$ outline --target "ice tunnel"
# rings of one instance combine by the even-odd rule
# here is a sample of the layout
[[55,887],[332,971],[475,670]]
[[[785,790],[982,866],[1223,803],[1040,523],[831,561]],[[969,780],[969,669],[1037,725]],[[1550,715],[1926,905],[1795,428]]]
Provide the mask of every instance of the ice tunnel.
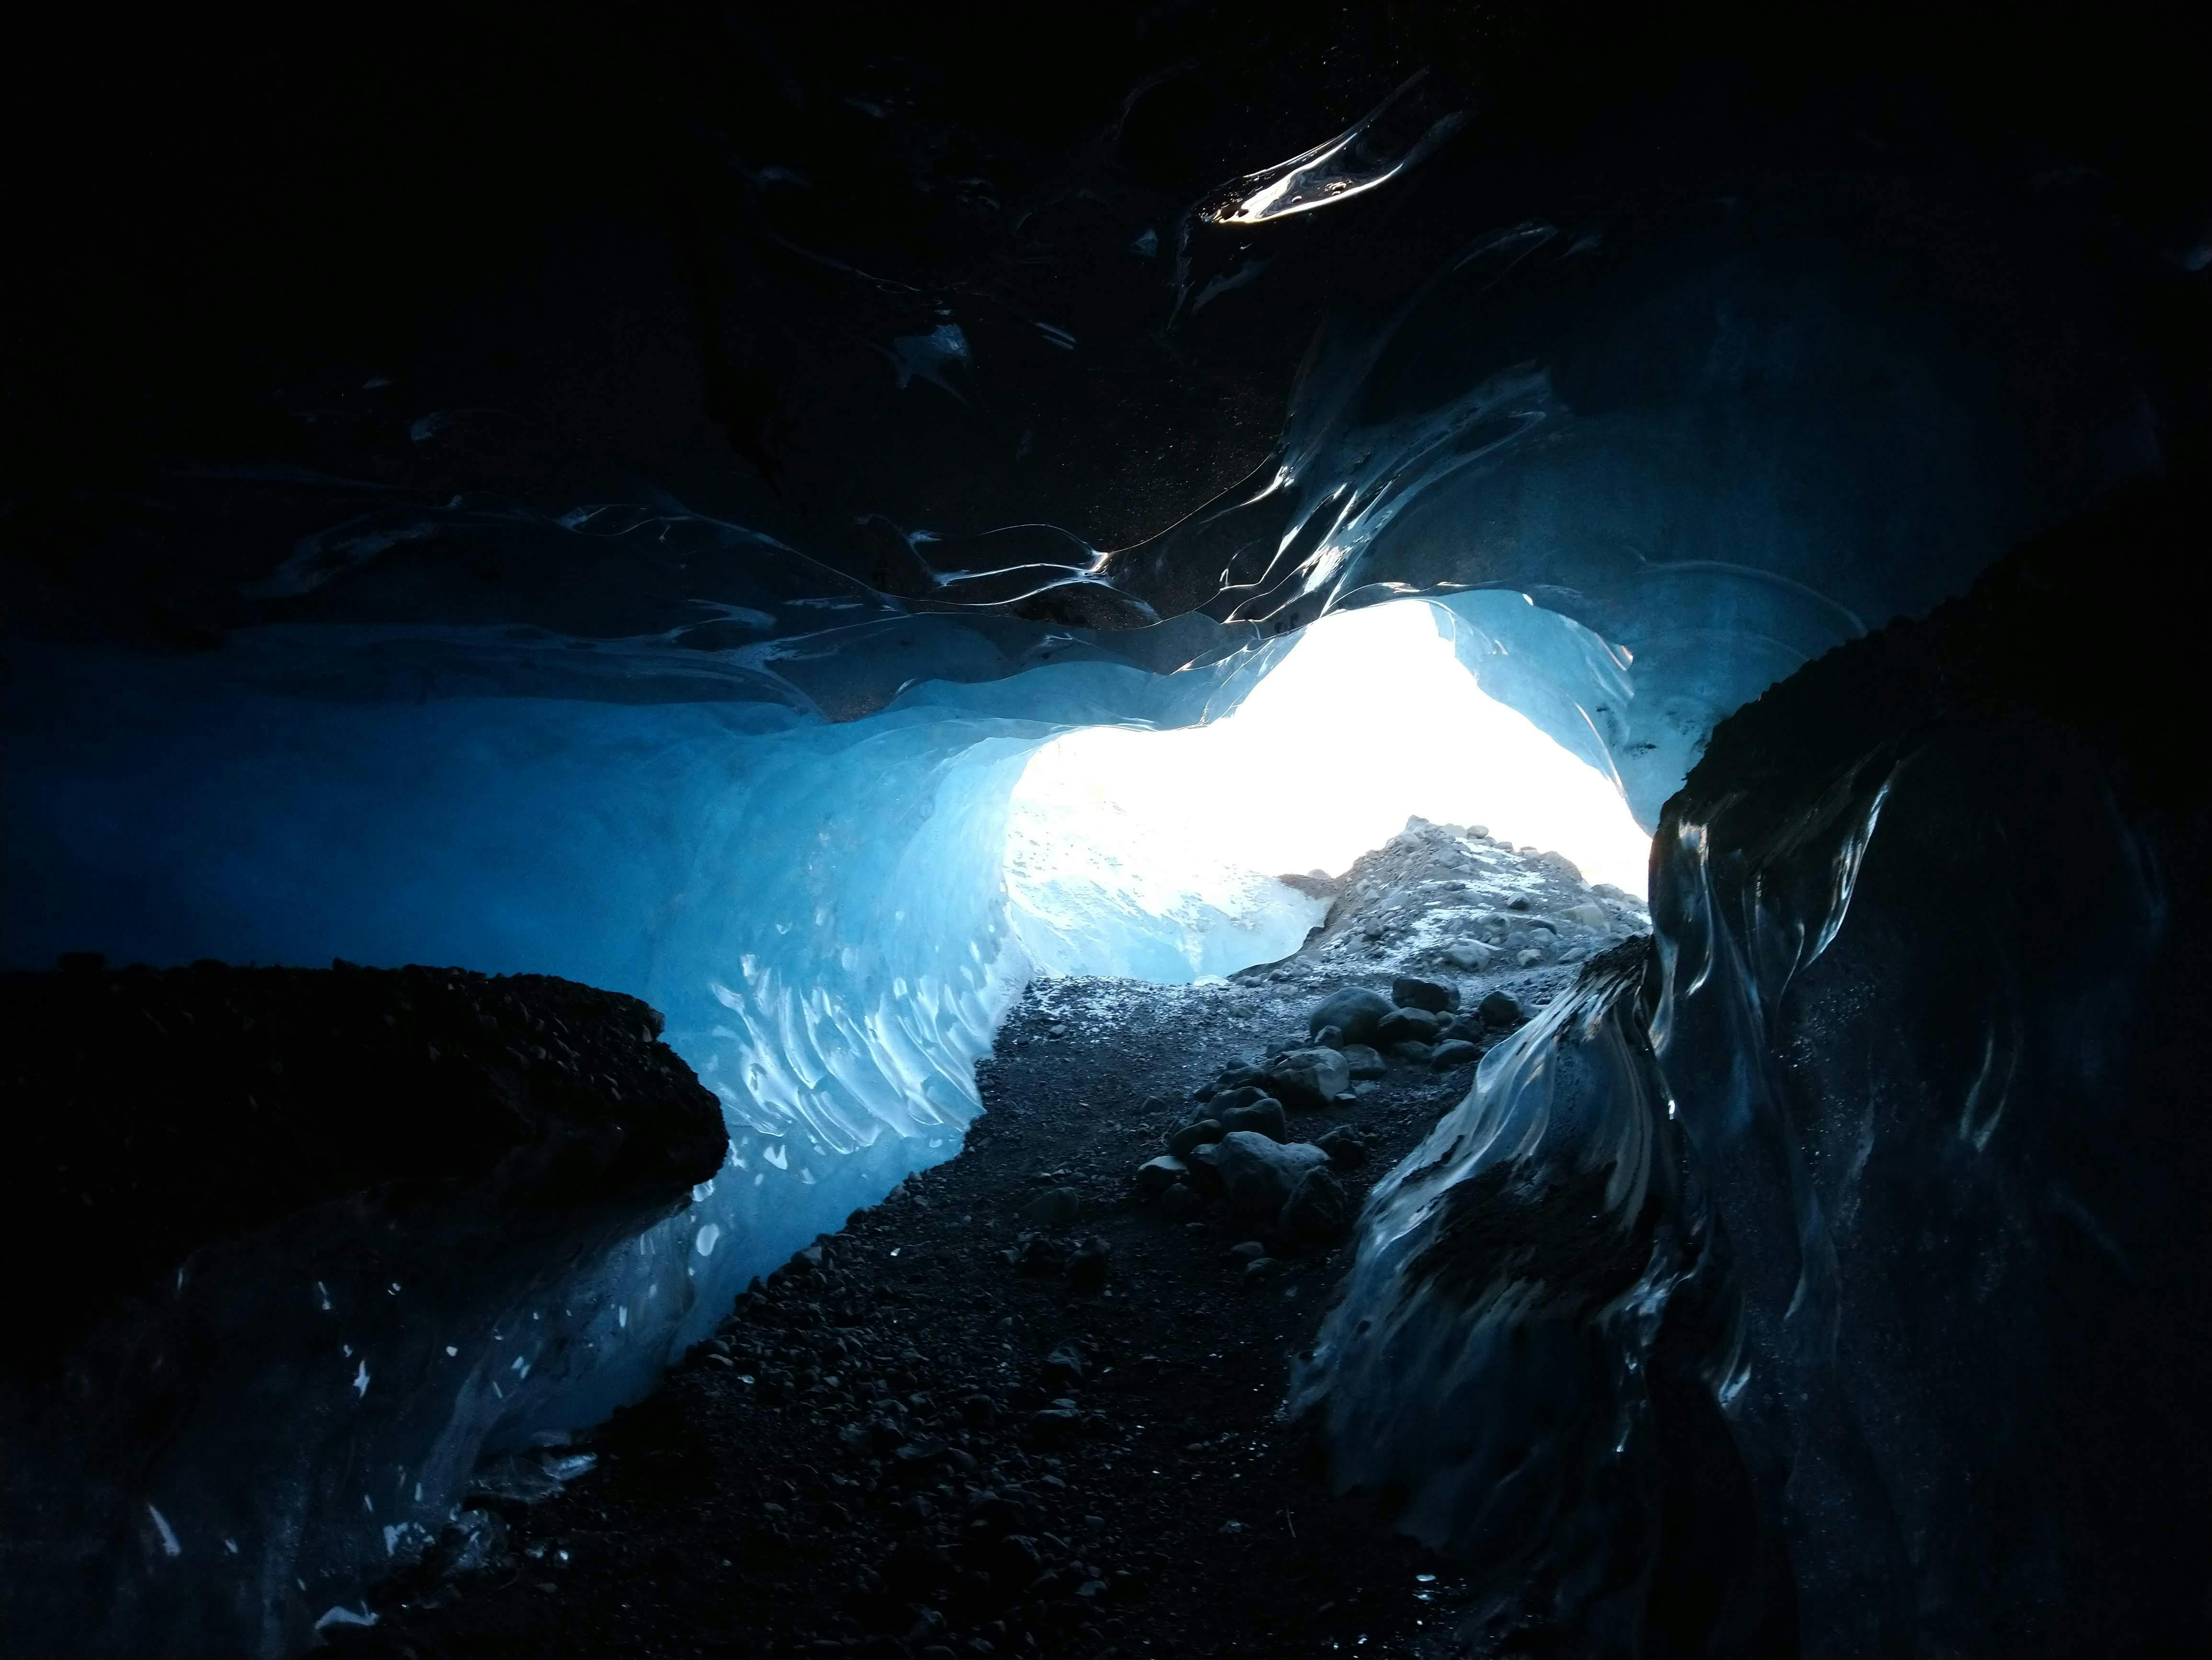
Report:
[[[1617,815],[1574,859],[1650,900],[1656,937],[1607,954],[1510,1040],[1361,1213],[1343,1288],[1291,1384],[1341,1483],[1389,1495],[1396,1524],[1483,1581],[1468,1629],[1498,1645],[1533,1620],[1589,1654],[2068,1651],[2091,1629],[2152,1647],[2203,1626],[2183,1585],[2202,1524],[2123,1550],[2165,1450],[2203,1496],[2203,1134],[2196,1118],[2205,814],[2187,742],[2150,734],[2193,700],[2178,646],[2144,623],[2195,542],[2189,397],[2148,371],[2129,321],[2143,288],[2202,312],[2203,267],[2047,249],[2043,220],[2016,202],[1936,230],[1928,204],[1796,181],[1634,215],[1509,219],[1457,239],[1413,288],[1333,316],[1304,360],[1280,435],[1249,476],[1166,528],[1105,549],[1053,524],[934,532],[866,518],[871,568],[641,485],[558,507],[524,493],[427,494],[258,463],[198,470],[228,534],[343,488],[350,501],[226,584],[224,627],[187,648],[43,616],[8,640],[5,965],[250,963],[546,976],[642,1000],[720,1110],[727,1149],[672,1203],[594,1211],[591,1230],[416,1312],[398,1275],[345,1270],[329,1241],[225,1257],[129,1305],[49,1393],[9,1386],[10,1624],[53,1651],[295,1652],[447,1523],[482,1461],[599,1424],[716,1327],[748,1282],[963,1145],[999,1021],[1036,972],[1194,981],[1289,954],[1328,906],[1271,877],[1348,864],[1410,777],[1466,821],[1496,776],[1559,756],[1573,815]],[[886,334],[896,396],[981,408],[968,335]],[[1377,193],[1456,129],[1430,124],[1389,154],[1364,125],[1300,160]],[[252,1422],[206,1395],[172,1400],[118,1355],[216,1351]],[[244,1285],[269,1308],[267,1351],[207,1341]],[[1278,747],[1242,772],[1193,746],[1267,718]],[[1081,819],[1111,766],[1156,827]],[[153,1431],[122,1460],[88,1425],[125,1398]],[[1171,815],[1198,793],[1237,808],[1216,845]],[[1458,676],[1359,700],[1425,651]],[[444,1235],[392,1257],[434,1275]],[[1175,280],[1206,249],[1194,209]]]

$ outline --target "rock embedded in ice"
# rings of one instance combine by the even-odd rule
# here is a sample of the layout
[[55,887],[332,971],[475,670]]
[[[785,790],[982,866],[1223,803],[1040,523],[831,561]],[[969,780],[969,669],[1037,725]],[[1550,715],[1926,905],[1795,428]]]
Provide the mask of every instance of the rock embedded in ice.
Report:
[[1310,1014],[1310,1033],[1317,1034],[1325,1026],[1339,1027],[1347,1043],[1364,1043],[1372,1036],[1376,1023],[1390,1012],[1393,1004],[1379,993],[1365,988],[1346,986],[1328,996]]

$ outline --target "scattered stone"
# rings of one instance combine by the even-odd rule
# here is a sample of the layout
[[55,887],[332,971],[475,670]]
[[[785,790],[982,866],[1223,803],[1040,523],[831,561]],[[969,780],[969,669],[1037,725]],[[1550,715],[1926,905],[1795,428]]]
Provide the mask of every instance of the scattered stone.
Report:
[[1387,1074],[1387,1064],[1377,1050],[1364,1045],[1347,1045],[1342,1052],[1348,1064],[1351,1076],[1356,1080],[1373,1080],[1383,1078]]
[[1443,954],[1445,961],[1464,971],[1480,972],[1487,969],[1498,955],[1498,948],[1485,942],[1471,940],[1459,942],[1449,948]]
[[1432,1069],[1441,1072],[1473,1063],[1480,1059],[1482,1052],[1474,1043],[1453,1038],[1437,1045],[1431,1054],[1429,1063]]
[[1312,1109],[1325,1106],[1347,1090],[1352,1081],[1351,1066],[1343,1051],[1324,1046],[1291,1050],[1276,1057],[1263,1076],[1271,1093],[1290,1108]]
[[1376,1042],[1386,1050],[1403,1042],[1433,1043],[1446,1022],[1435,1013],[1422,1008],[1402,1008],[1395,1009],[1377,1025]]
[[1515,960],[1517,966],[1523,969],[1540,966],[1544,960],[1545,953],[1540,948],[1531,947],[1523,949],[1518,953]]
[[1340,1179],[1324,1165],[1307,1170],[1298,1179],[1279,1215],[1278,1226],[1283,1233],[1295,1239],[1331,1240],[1340,1236],[1349,1224],[1352,1209],[1346,1191]]
[[1322,1027],[1312,1035],[1312,1043],[1316,1046],[1343,1050],[1346,1045],[1346,1036],[1341,1027],[1333,1025]]
[[1231,1247],[1227,1254],[1231,1257],[1247,1263],[1266,1256],[1266,1248],[1259,1240],[1244,1241]]
[[1310,1143],[1279,1143],[1252,1132],[1231,1132],[1211,1150],[1209,1161],[1219,1173],[1231,1205],[1241,1215],[1273,1220],[1290,1197],[1298,1178],[1308,1170],[1328,1163],[1328,1154]]
[[1247,1284],[1259,1283],[1272,1279],[1275,1275],[1279,1266],[1274,1259],[1262,1256],[1247,1263],[1243,1271],[1243,1279]]
[[1073,1187],[1057,1186],[1048,1190],[1030,1202],[1021,1212],[1024,1219],[1036,1227],[1047,1229],[1063,1229],[1075,1221],[1080,1210],[1080,1194]]
[[1529,1017],[1528,1012],[1511,993],[1500,989],[1492,991],[1482,999],[1476,1011],[1482,1021],[1489,1027],[1510,1029],[1525,1023]]
[[1054,1347],[1046,1356],[1042,1367],[1043,1380],[1050,1387],[1072,1388],[1080,1384],[1084,1378],[1087,1365],[1081,1351],[1072,1343],[1062,1343]]
[[1417,977],[1398,977],[1394,982],[1392,997],[1400,1009],[1419,1009],[1442,1014],[1457,1011],[1462,998],[1456,987],[1444,983]]
[[1188,1183],[1177,1183],[1160,1196],[1158,1205],[1164,1218],[1171,1223],[1187,1221],[1202,1202],[1197,1190]]
[[1290,1138],[1286,1117],[1282,1103],[1271,1097],[1262,1095],[1256,1101],[1219,1113],[1219,1123],[1224,1132],[1250,1131],[1266,1136],[1277,1142],[1285,1142]]
[[1364,1042],[1372,1035],[1376,1024],[1389,1013],[1392,1004],[1380,994],[1364,988],[1344,986],[1320,1003],[1310,1015],[1310,1033],[1316,1034],[1328,1026],[1338,1027],[1348,1043]]
[[1583,878],[1579,868],[1564,855],[1556,851],[1546,851],[1534,855],[1534,862],[1579,885],[1583,883]]
[[1139,1167],[1133,1184],[1139,1200],[1155,1201],[1170,1188],[1182,1183],[1188,1174],[1188,1166],[1181,1157],[1169,1154],[1157,1157]]
[[1220,1119],[1228,1112],[1248,1106],[1266,1097],[1266,1091],[1256,1085],[1245,1084],[1232,1087],[1224,1087],[1214,1095],[1207,1105],[1206,1116]]
[[1393,1045],[1390,1051],[1393,1057],[1405,1063],[1425,1066],[1429,1063],[1432,1053],[1431,1046],[1426,1043],[1413,1040],[1407,1040]]
[[1602,930],[1607,926],[1608,919],[1603,909],[1594,901],[1583,901],[1565,908],[1561,914],[1566,920],[1593,930]]

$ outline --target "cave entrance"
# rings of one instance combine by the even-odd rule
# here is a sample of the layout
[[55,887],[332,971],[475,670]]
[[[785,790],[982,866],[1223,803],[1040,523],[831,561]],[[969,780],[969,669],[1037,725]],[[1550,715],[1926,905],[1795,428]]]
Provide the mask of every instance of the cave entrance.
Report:
[[1327,911],[1327,902],[1281,881],[1283,875],[1344,872],[1361,852],[1382,845],[1414,815],[1440,823],[1482,826],[1498,837],[1565,853],[1588,877],[1643,896],[1650,843],[1614,783],[1480,688],[1453,649],[1449,614],[1417,599],[1337,614],[1316,621],[1231,714],[1195,727],[1168,730],[1097,726],[1066,734],[1039,748],[1011,797],[1006,873],[1014,930],[1040,973],[1116,975],[1183,984],[1289,955]]

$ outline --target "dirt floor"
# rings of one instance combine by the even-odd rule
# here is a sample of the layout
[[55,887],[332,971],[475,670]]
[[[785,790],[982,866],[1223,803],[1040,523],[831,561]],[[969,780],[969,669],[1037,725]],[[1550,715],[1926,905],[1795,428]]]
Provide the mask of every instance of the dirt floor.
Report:
[[[1356,869],[1338,914],[1298,957],[1213,984],[1179,988],[1102,978],[1039,981],[1010,1017],[979,1077],[985,1112],[957,1158],[910,1181],[781,1269],[649,1397],[575,1445],[539,1455],[564,1486],[525,1464],[483,1476],[465,1526],[372,1598],[379,1624],[327,1633],[350,1656],[858,1654],[866,1657],[1448,1655],[1456,1587],[1449,1566],[1389,1530],[1370,1499],[1334,1495],[1310,1432],[1284,1416],[1285,1384],[1346,1263],[1351,1241],[1303,1245],[1207,1206],[1182,1221],[1133,1196],[1132,1176],[1196,1110],[1193,1094],[1229,1065],[1306,1041],[1307,1011],[1347,978],[1386,989],[1408,955],[1437,953],[1437,905],[1404,900],[1439,880],[1431,853],[1393,845]],[[1340,1176],[1353,1205],[1470,1087],[1471,1063],[1442,1071],[1407,1053],[1342,1101],[1290,1115],[1292,1140],[1352,1124],[1369,1156]],[[1523,902],[1510,921],[1590,893],[1508,850],[1481,854]],[[1566,947],[1559,963],[1457,978],[1472,996],[1505,983],[1532,1005],[1572,976]],[[1484,893],[1462,892],[1474,927]]]

